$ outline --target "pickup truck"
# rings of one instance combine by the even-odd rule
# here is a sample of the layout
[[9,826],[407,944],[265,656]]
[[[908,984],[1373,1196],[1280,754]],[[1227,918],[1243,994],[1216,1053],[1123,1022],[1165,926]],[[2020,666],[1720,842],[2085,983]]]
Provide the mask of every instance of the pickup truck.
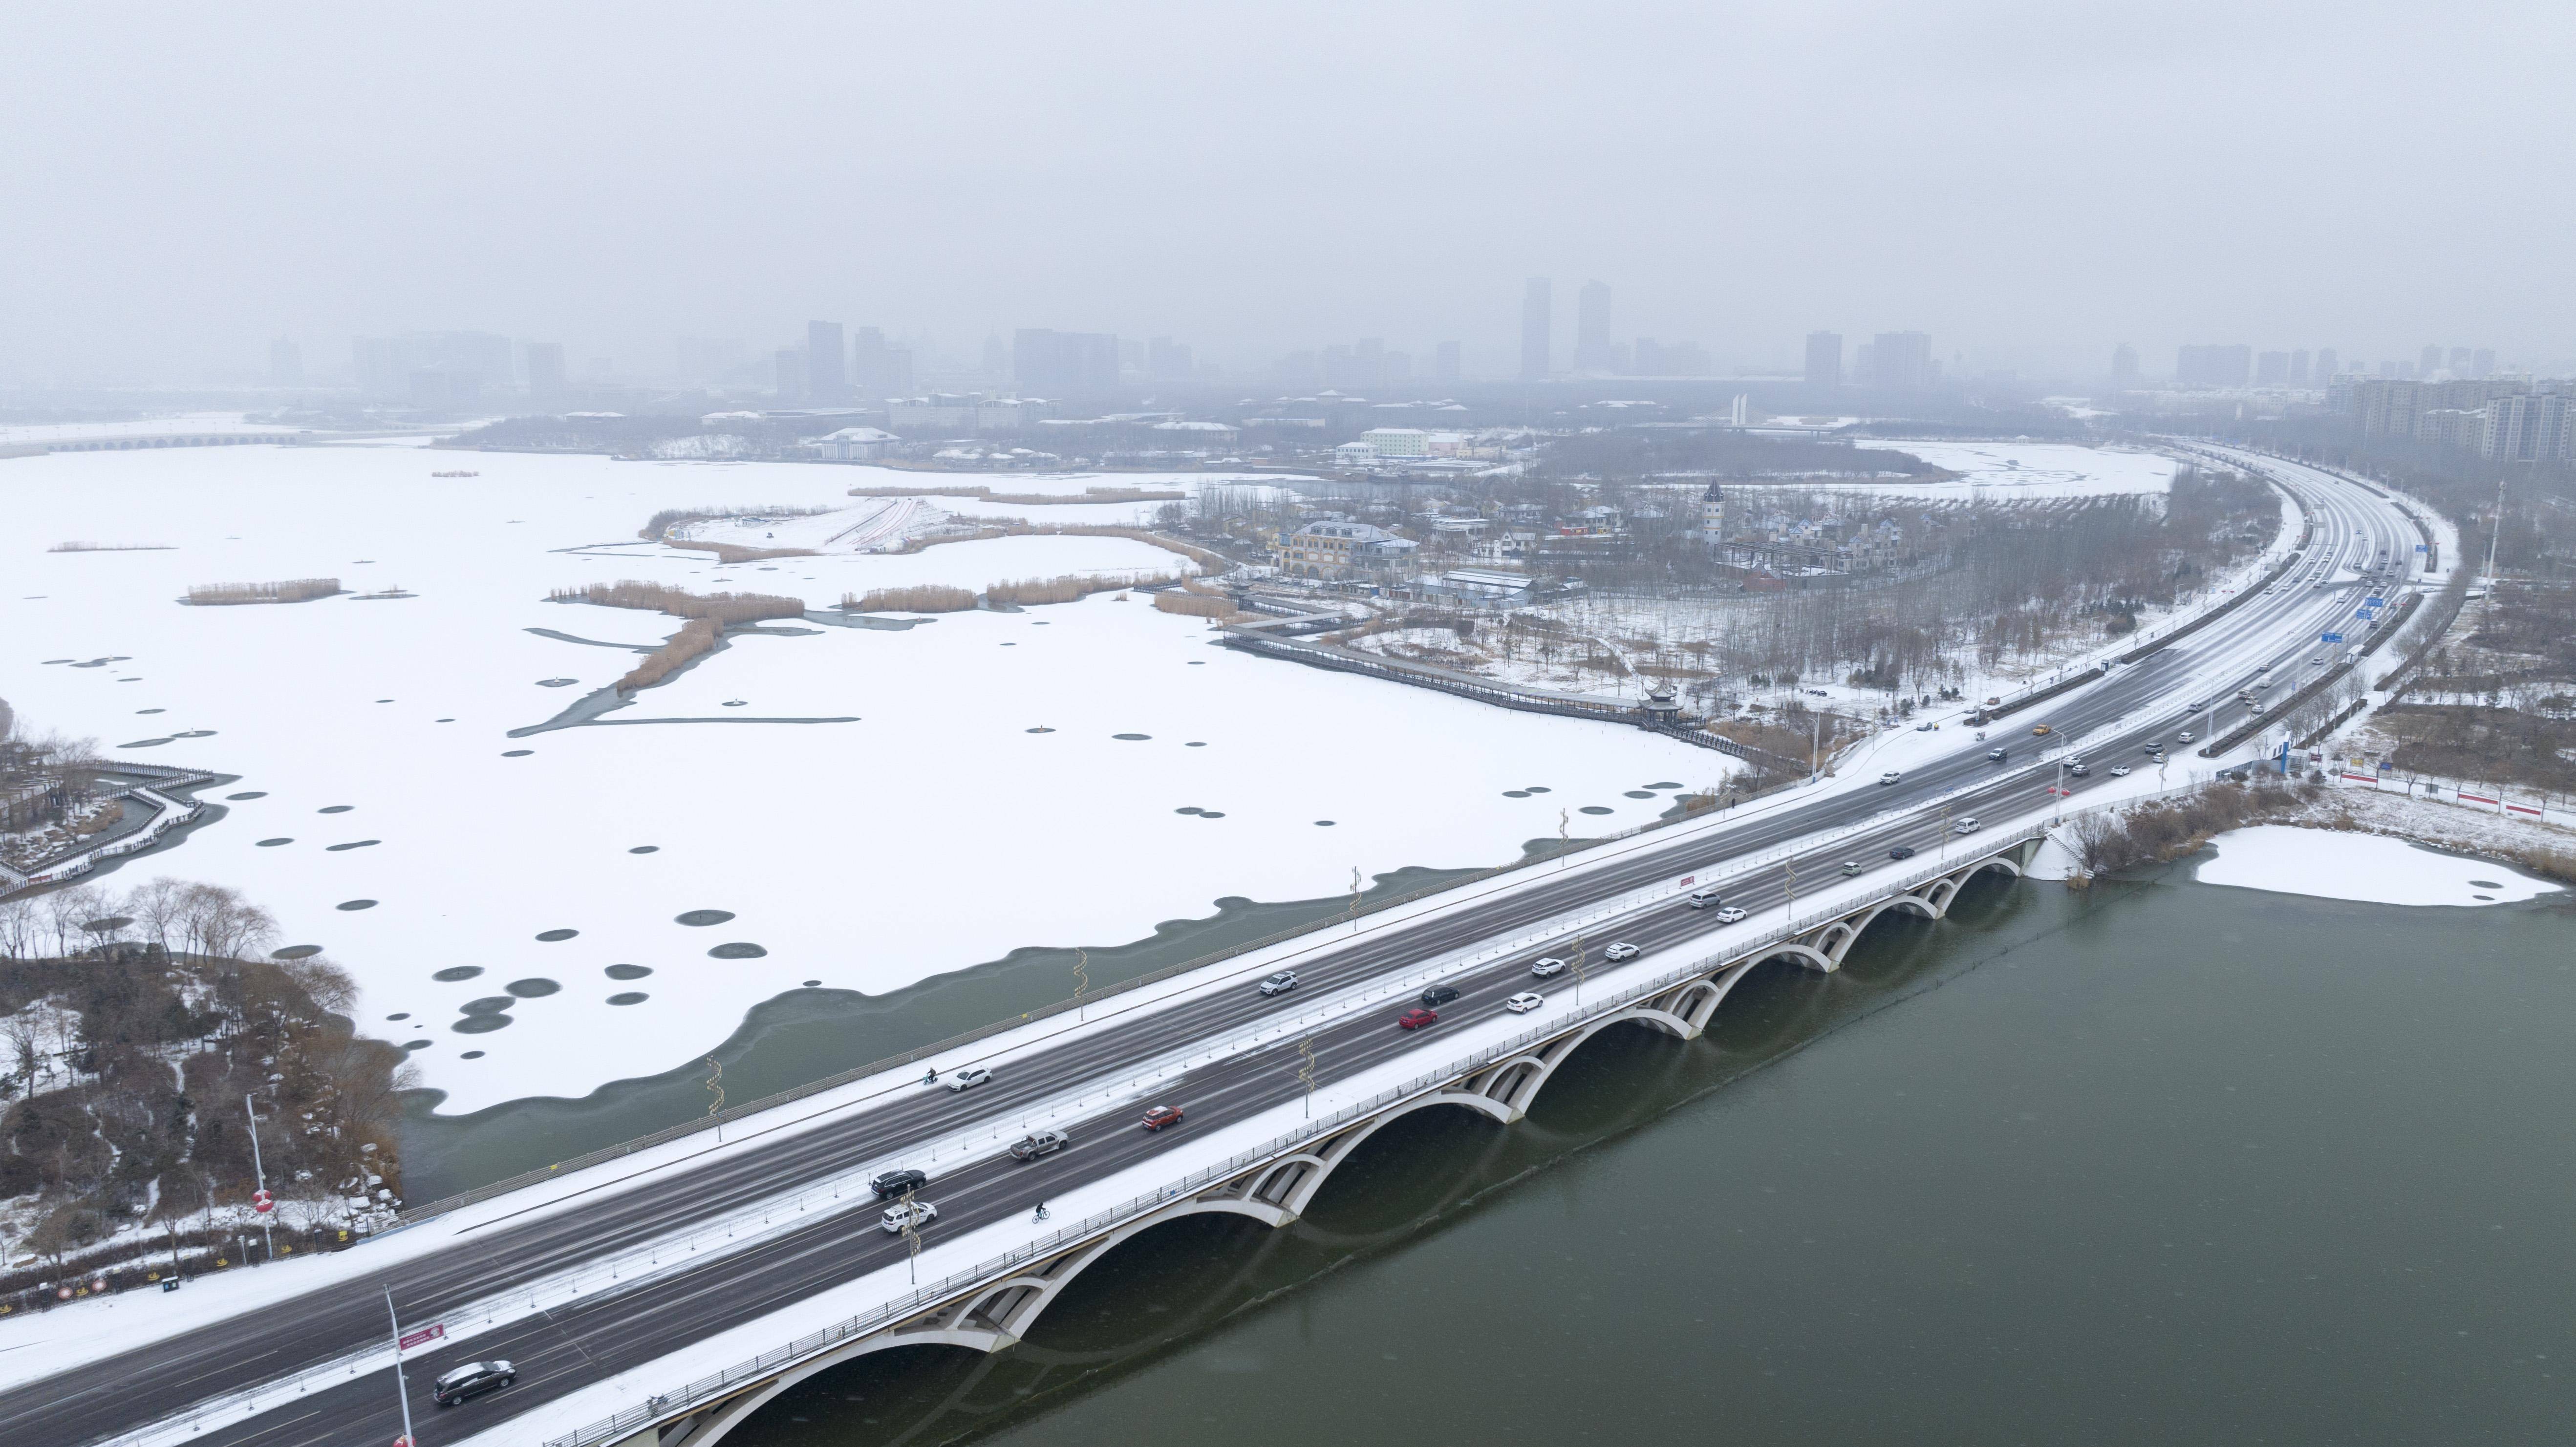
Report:
[[1032,1161],[1061,1149],[1069,1143],[1068,1137],[1061,1131],[1049,1129],[1031,1133],[1009,1147],[1009,1152],[1014,1158],[1024,1162]]

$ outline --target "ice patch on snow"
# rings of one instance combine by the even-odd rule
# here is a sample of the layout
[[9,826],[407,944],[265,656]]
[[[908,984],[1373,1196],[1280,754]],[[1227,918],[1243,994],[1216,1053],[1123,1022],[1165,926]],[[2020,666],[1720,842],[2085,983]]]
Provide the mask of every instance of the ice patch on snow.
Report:
[[2201,882],[2334,899],[2413,906],[2461,906],[2524,901],[2561,888],[2491,862],[2447,855],[2376,835],[2272,825],[2228,831],[2211,840],[2218,856],[2197,866],[2194,877]]

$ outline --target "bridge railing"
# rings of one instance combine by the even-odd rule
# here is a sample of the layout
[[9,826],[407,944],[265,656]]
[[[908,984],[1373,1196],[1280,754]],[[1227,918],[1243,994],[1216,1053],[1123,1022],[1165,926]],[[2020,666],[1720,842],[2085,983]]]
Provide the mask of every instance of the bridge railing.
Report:
[[[1750,944],[1740,941],[1614,990],[1588,1004],[1325,1114],[1159,1188],[1129,1199],[880,1304],[565,1434],[547,1439],[544,1447],[597,1447],[726,1396],[839,1344],[861,1338],[1133,1220],[1138,1216],[1294,1152],[1295,1148],[1408,1099],[1445,1086],[1525,1050],[1730,964],[1751,959],[1855,912],[1848,902],[1769,928]],[[1959,860],[1911,872],[1898,883],[1879,887],[1891,898],[2001,852],[1989,846]],[[2033,819],[1979,843],[2010,847],[2044,835],[2049,820]]]

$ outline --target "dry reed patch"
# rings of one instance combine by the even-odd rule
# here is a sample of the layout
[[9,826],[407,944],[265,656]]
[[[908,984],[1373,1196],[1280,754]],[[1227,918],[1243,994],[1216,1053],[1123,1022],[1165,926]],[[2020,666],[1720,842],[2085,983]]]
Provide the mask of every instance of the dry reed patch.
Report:
[[1167,576],[1141,580],[1127,579],[1108,579],[1075,575],[1064,575],[1052,578],[1014,580],[993,585],[987,592],[988,599],[997,606],[1039,606],[1073,602],[1096,592],[1127,590],[1136,587],[1178,581]]
[[728,626],[776,618],[801,617],[806,610],[802,599],[777,595],[722,593],[702,595],[665,584],[631,579],[570,589],[551,589],[548,600],[657,611],[688,619],[709,619]]
[[114,543],[75,540],[58,543],[47,549],[53,553],[72,553],[176,550],[173,545]]
[[1244,615],[1234,608],[1229,599],[1190,592],[1165,592],[1155,595],[1155,606],[1160,611],[1174,614],[1209,618],[1222,622],[1230,622]]
[[733,564],[785,557],[816,556],[816,550],[805,548],[763,548],[699,540],[673,539],[665,545],[677,550],[706,551],[715,554],[721,564]]
[[338,578],[308,578],[265,582],[249,582],[193,585],[181,601],[186,604],[202,606],[291,603],[331,596],[341,592]]
[[976,605],[977,596],[971,589],[933,584],[874,590],[862,595],[844,593],[841,605],[844,611],[938,613],[972,610]]

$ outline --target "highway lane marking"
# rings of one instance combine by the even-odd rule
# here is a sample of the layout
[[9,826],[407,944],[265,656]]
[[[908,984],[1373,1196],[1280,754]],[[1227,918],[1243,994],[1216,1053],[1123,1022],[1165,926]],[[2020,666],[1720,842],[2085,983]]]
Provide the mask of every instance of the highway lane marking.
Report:
[[[293,1426],[298,1423],[319,1415],[322,1409],[317,1407],[297,1416],[261,1429],[245,1437],[236,1439],[239,1443],[248,1444],[269,1433]],[[309,1438],[305,1441],[322,1441],[328,1438]]]

